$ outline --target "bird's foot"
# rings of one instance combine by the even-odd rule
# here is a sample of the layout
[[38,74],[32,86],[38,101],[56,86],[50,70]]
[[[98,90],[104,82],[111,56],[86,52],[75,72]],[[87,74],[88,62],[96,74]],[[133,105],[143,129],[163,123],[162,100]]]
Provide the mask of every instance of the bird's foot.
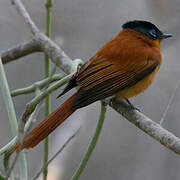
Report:
[[141,112],[141,110],[133,105],[126,97],[125,99],[129,106],[130,111],[131,110],[136,110],[140,112]]

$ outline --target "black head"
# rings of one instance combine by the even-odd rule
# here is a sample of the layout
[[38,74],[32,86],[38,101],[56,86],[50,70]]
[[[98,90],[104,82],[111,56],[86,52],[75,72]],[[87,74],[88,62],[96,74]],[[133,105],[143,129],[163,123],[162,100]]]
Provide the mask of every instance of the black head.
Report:
[[135,21],[131,21],[127,22],[124,24],[122,26],[123,29],[132,29],[143,34],[149,38],[153,40],[162,39],[169,38],[167,37],[172,37],[172,35],[170,34],[161,32],[155,25],[147,21],[133,20]]

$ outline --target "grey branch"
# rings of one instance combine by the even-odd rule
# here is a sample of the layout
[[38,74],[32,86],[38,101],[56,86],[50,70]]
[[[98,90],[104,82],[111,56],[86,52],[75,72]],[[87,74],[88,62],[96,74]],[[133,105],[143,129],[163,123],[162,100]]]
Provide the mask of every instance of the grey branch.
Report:
[[35,91],[37,87],[41,89],[53,82],[57,81],[61,79],[66,75],[63,74],[56,74],[51,77],[49,77],[40,81],[36,82],[33,84],[27,87],[11,91],[11,95],[12,97],[24,94],[28,94],[33,92]]
[[35,35],[39,33],[39,30],[35,24],[32,20],[28,12],[25,8],[21,1],[22,0],[11,0],[12,4],[15,5],[15,6],[17,10],[23,17],[26,23],[29,27],[33,35]]
[[23,43],[20,44],[5,51],[2,51],[1,56],[2,56],[2,60],[3,64],[5,64],[15,60],[19,58],[23,57],[32,53],[40,51],[40,47],[36,40],[36,38],[33,38],[33,39],[27,42]]
[[[71,73],[72,62],[70,59],[60,47],[45,35],[39,31],[39,30],[35,24],[32,20],[24,6],[21,1],[22,0],[11,0],[13,5],[15,5],[16,8],[19,13],[24,19],[24,20],[31,30],[31,31],[34,36],[33,40],[30,41],[30,42],[23,44],[21,44],[13,48],[3,52],[2,58],[4,63],[6,63],[14,60],[21,57],[29,54],[37,51],[41,51],[48,55],[51,59],[53,63],[54,63],[66,73],[68,74]],[[11,56],[10,57],[7,55],[11,54]],[[17,52],[18,55],[17,56],[15,52]]]
[[33,39],[25,43],[20,44],[14,47],[9,49],[2,52],[2,58],[3,64],[5,64],[12,61],[17,60],[17,59],[35,52],[42,52],[48,55],[51,59],[54,64],[68,74],[71,73],[72,61],[59,46],[50,39],[45,35],[41,33],[38,33]]
[[[122,101],[118,101],[114,99],[113,99],[110,104],[111,107],[115,109],[118,113],[122,114],[126,119],[135,125],[140,129],[145,132],[152,137],[168,148],[177,153],[180,154],[180,139],[147,117],[143,114],[139,112],[133,110],[129,111],[126,103]],[[13,1],[21,15],[23,16],[26,22],[30,25],[31,31],[35,34],[36,34],[35,38],[39,45],[38,46],[42,52],[46,53],[58,67],[59,67],[65,72],[69,74],[71,71],[73,62],[65,53],[62,49],[51,40],[43,34],[39,32],[26,11],[22,4],[20,0],[13,0]],[[11,59],[16,58],[15,54],[16,48],[13,49],[14,52],[12,57],[11,55]],[[3,53],[7,56],[11,53],[9,50],[9,54],[7,51]],[[29,53],[24,53],[25,56]],[[20,52],[23,54],[23,51]],[[20,54],[19,57],[21,57]]]
[[37,38],[37,42],[38,41],[42,51],[45,52],[52,61],[54,63],[67,74],[71,73],[72,61],[59,46],[50,39],[45,35],[41,33],[39,33]]
[[111,103],[110,101],[110,106],[123,116],[130,122],[132,123],[137,127],[152,137],[171,150],[178,154],[180,154],[180,139],[174,135],[170,132],[163,128],[158,124],[150,119],[146,116],[140,112],[136,110],[128,110],[129,105],[124,101],[122,100],[112,99]]

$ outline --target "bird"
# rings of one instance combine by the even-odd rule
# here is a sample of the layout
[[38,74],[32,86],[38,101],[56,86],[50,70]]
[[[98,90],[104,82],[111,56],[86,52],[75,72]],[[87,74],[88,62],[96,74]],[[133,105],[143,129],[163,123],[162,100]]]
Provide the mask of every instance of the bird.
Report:
[[105,99],[112,96],[119,99],[127,99],[137,95],[140,93],[145,91],[152,83],[160,67],[162,59],[161,48],[161,41],[172,36],[171,34],[163,32],[155,25],[148,21],[140,20],[133,20],[127,22],[122,25],[122,30],[113,38],[100,48],[92,58],[86,63],[73,75],[68,84],[63,91],[58,97],[60,97],[72,89],[78,86],[79,88],[76,92],[59,107],[42,121],[41,123],[28,133],[23,142],[16,145],[12,151],[12,152],[26,148],[33,148],[68,118],[72,114],[78,109],[89,105],[96,101]]

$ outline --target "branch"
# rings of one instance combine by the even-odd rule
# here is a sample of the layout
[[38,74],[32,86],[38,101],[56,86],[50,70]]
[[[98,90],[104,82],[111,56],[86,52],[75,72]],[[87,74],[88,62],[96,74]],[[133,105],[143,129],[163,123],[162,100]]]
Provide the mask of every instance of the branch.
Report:
[[[19,133],[19,138],[20,142],[21,146],[20,144],[20,149],[29,129],[30,128],[32,123],[37,115],[39,111],[40,107],[41,104],[38,104],[35,109],[33,113],[30,116],[26,124],[25,123],[25,127],[24,127],[20,124],[24,124],[20,122]],[[14,159],[12,163],[11,167],[9,167],[6,178],[8,180],[11,174],[11,173],[15,166],[16,162],[18,159],[19,158],[21,164],[23,165],[23,161],[21,160],[24,160],[20,157],[18,157],[22,154],[21,153],[24,153],[24,149],[22,152],[19,151],[21,150],[18,150]],[[22,172],[20,173],[25,174],[24,176],[19,179],[23,180],[27,179],[27,166],[22,166],[25,167],[21,170]],[[37,95],[41,92],[40,91],[37,87],[36,91],[36,95]],[[9,152],[7,152],[7,158],[8,160],[11,154],[11,151],[9,155]],[[26,174],[26,178],[25,176]]]
[[[1,90],[6,107],[8,113],[9,123],[11,127],[12,134],[15,135],[17,134],[18,130],[18,126],[15,112],[14,105],[12,99],[10,95],[10,92],[6,76],[2,62],[0,57],[0,84]],[[20,155],[19,161],[20,175],[21,179],[27,180],[27,164],[24,152],[21,152]]]
[[[52,0],[46,0],[45,6],[46,10],[46,32],[45,32],[48,37],[52,36],[51,35],[51,18],[52,20],[51,14],[52,4],[53,4]],[[49,136],[47,136],[44,141],[44,167],[45,165],[43,172],[43,180],[47,180],[48,172],[48,167],[47,163],[49,158],[49,142],[50,144]],[[51,66],[49,57],[46,54],[45,56],[45,76],[46,78],[51,76],[50,71]],[[50,95],[46,97],[45,104],[45,116],[48,116],[51,112],[51,97]]]
[[33,39],[25,43],[22,43],[5,51],[2,51],[1,57],[2,55],[2,60],[3,64],[5,64],[15,60],[22,57],[30,54],[36,52],[40,51],[40,48],[38,43],[36,39],[38,38],[33,38]]
[[112,99],[112,100],[109,105],[113,108],[119,113],[123,116],[130,122],[132,123],[137,127],[155,139],[163,145],[169,149],[173,151],[178,154],[180,154],[180,139],[174,135],[170,132],[163,128],[158,124],[150,119],[146,116],[140,112],[136,110],[128,110],[129,105],[124,101],[123,100],[119,101],[116,99]]
[[17,143],[18,142],[18,138],[16,135],[10,142],[0,149],[0,156],[6,152],[10,151]]
[[74,73],[73,73],[69,75],[68,75],[60,80],[61,81],[56,82],[56,83],[49,87],[43,92],[38,96],[37,96],[33,99],[26,105],[26,109],[22,116],[23,121],[24,123],[24,121],[34,110],[37,105],[38,104],[51,93],[57,89],[65,84],[71,77]]
[[[10,142],[0,149],[0,156],[6,152],[10,152],[15,146],[19,140],[18,136],[15,136]],[[35,110],[31,115],[25,125],[24,132],[25,130],[25,133],[26,135],[29,130],[32,124],[36,118],[38,114],[40,107],[40,105],[38,105]],[[37,95],[41,92],[38,91],[38,93],[36,88],[36,93]]]
[[52,61],[65,72],[69,74],[71,71],[72,62],[68,56],[64,53],[60,47],[58,47],[56,43],[55,43],[51,40],[45,35],[41,33],[35,24],[32,20],[27,11],[20,0],[12,0],[12,2],[15,6],[20,15],[23,17],[26,23],[29,27],[31,30],[32,34],[33,34],[35,39],[39,44],[40,49],[48,55],[49,59],[50,57]]
[[28,12],[25,8],[21,1],[22,0],[11,0],[12,4],[15,5],[15,6],[17,10],[23,17],[26,23],[29,27],[33,35],[35,35],[39,33],[39,30],[35,24],[32,20]]
[[11,97],[10,94],[9,87],[6,76],[3,65],[1,59],[0,60],[0,84],[1,92],[3,97],[7,112],[9,120],[9,122],[11,129],[12,135],[15,136],[18,131],[18,127],[16,115],[13,102]]
[[45,35],[41,33],[39,35],[38,33],[37,41],[38,41],[42,51],[45,52],[45,53],[52,61],[54,63],[67,74],[71,73],[72,61],[59,46]]
[[24,88],[18,89],[11,91],[11,95],[12,97],[24,94],[28,94],[34,92],[38,86],[39,89],[41,89],[53,82],[57,81],[63,78],[64,77],[66,76],[62,74],[57,74],[53,76],[42,80],[34,83],[35,84],[33,84],[29,86]]

